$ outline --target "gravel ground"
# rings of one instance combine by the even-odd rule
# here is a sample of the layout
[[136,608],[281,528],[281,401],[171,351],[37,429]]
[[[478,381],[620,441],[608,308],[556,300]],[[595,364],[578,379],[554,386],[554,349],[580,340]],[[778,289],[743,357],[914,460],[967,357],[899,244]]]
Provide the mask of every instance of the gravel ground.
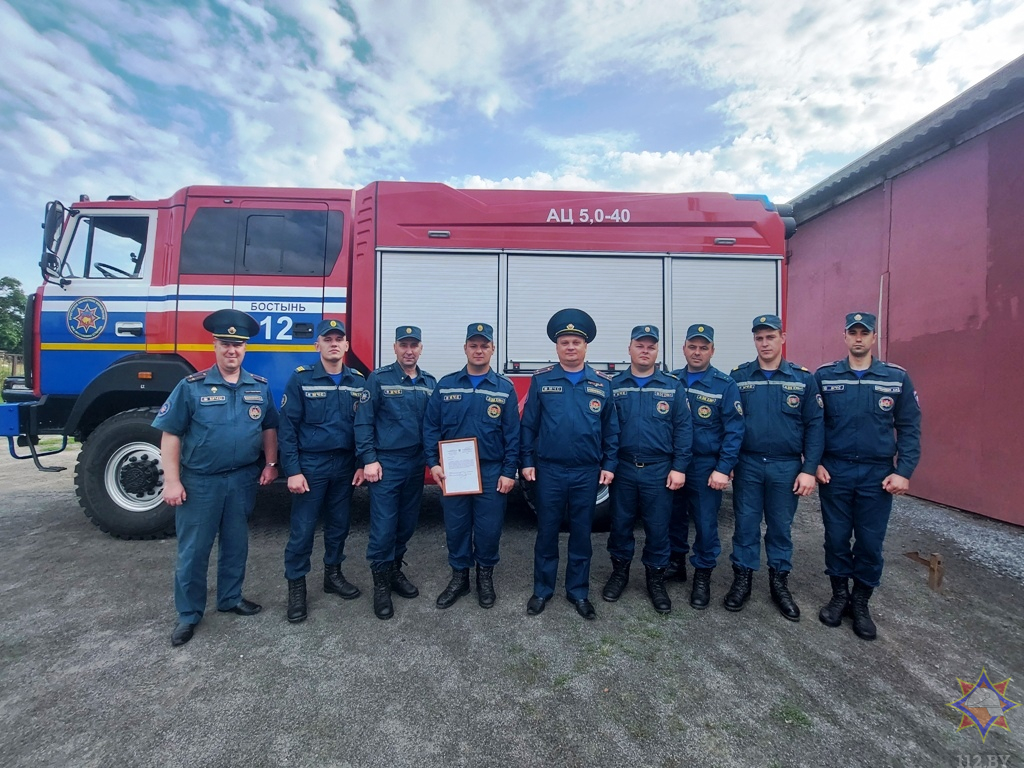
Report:
[[[366,491],[357,491],[345,572],[365,593],[355,601],[342,601],[319,590],[318,551],[310,581],[310,618],[297,626],[285,621],[286,584],[282,574],[289,499],[281,486],[262,493],[253,519],[246,595],[266,608],[254,618],[208,612],[191,644],[172,649],[174,540],[126,543],[99,533],[76,506],[70,472],[47,476],[4,456],[0,466],[0,766],[266,766],[620,766],[1023,765],[1024,706],[1006,713],[1009,731],[992,728],[983,744],[976,728],[958,732],[959,715],[946,704],[960,697],[957,678],[975,682],[984,668],[995,683],[1011,677],[1006,696],[1024,702],[1024,530],[913,499],[898,499],[889,533],[884,583],[872,603],[881,636],[873,644],[856,639],[849,627],[826,629],[815,617],[830,591],[822,570],[822,532],[816,496],[802,500],[794,530],[796,569],[790,583],[805,615],[799,624],[783,620],[769,600],[764,569],[756,575],[754,597],[741,613],[727,613],[719,604],[731,577],[726,558],[713,575],[713,606],[698,613],[687,606],[688,585],[673,585],[674,611],[661,617],[647,603],[639,562],[624,598],[612,605],[597,599],[598,621],[585,623],[559,595],[538,618],[524,615],[532,584],[533,519],[518,498],[509,510],[496,577],[499,601],[489,612],[478,607],[473,594],[445,612],[433,607],[449,576],[437,490],[429,489],[405,570],[423,593],[415,600],[396,599],[396,618],[383,623],[372,615],[366,564],[367,514]],[[911,551],[942,553],[947,573],[941,591],[929,590],[926,569],[902,555]],[[595,534],[592,592],[595,599],[610,570],[603,534]],[[726,551],[733,522],[726,497],[721,527]]]

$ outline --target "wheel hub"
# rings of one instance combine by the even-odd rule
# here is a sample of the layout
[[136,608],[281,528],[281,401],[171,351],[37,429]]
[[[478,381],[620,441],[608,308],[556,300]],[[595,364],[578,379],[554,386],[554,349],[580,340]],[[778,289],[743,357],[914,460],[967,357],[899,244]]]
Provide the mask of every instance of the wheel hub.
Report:
[[126,493],[142,498],[153,493],[162,479],[158,459],[144,453],[138,456],[130,456],[127,461],[121,466],[119,476],[121,486]]

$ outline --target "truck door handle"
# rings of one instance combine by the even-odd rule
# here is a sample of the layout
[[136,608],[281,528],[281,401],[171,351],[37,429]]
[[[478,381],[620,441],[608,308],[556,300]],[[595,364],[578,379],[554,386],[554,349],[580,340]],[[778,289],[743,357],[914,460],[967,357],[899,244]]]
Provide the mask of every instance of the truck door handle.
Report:
[[115,323],[115,334],[119,337],[142,337],[144,328],[142,322],[132,321],[125,321]]

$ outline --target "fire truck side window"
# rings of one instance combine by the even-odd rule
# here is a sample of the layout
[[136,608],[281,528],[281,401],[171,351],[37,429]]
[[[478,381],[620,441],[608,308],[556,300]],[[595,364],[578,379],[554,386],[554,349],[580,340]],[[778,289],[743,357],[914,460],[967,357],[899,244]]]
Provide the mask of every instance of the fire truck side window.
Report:
[[144,263],[149,218],[145,216],[93,216],[81,215],[76,220],[73,238],[67,249],[63,272],[64,276],[109,279],[130,279],[139,277]]
[[232,274],[311,276],[322,277],[333,269],[341,250],[343,218],[340,212],[321,210],[267,209],[226,209],[200,208],[185,231],[182,242],[180,271],[184,274]]

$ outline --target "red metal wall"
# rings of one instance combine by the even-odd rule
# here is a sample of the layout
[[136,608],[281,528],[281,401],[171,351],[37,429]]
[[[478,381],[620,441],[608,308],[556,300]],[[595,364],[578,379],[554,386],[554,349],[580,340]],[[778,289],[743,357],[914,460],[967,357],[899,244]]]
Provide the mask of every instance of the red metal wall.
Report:
[[808,368],[843,356],[842,323],[844,313],[855,310],[878,311],[881,284],[882,310],[880,327],[883,358],[907,368],[918,391],[924,415],[922,461],[910,484],[913,495],[1024,526],[1020,487],[1024,481],[1024,402],[1016,384],[1024,379],[1024,320],[1020,312],[1024,289],[1024,256],[1019,224],[1024,196],[1024,117],[1018,117],[802,225],[790,243],[787,355]]

